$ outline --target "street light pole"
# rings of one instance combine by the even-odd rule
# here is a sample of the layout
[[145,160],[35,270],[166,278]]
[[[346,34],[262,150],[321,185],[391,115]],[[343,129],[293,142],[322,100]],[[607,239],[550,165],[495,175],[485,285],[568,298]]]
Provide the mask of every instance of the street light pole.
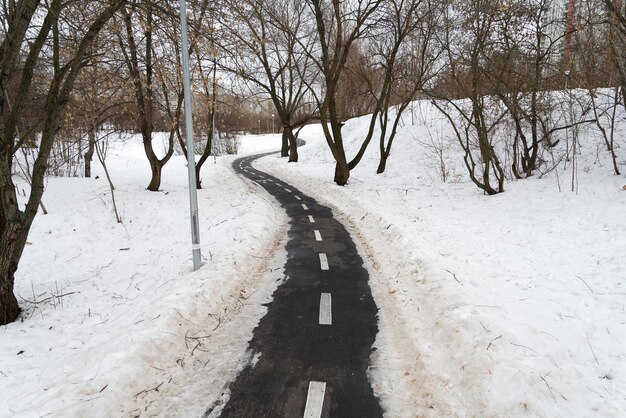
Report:
[[261,132],[261,121],[259,118],[258,123],[258,133],[260,136]]
[[185,126],[187,149],[190,210],[192,246],[193,270],[195,271],[199,269],[201,264],[200,241],[198,211],[198,205],[196,185],[195,160],[195,154],[192,119],[192,104],[190,84],[189,49],[188,40],[187,17],[187,11],[186,0],[180,0],[181,39],[182,43],[181,52],[183,76],[184,100]]
[[275,115],[276,114],[272,113],[272,133],[274,136],[275,132],[275,124],[274,119]]
[[[569,95],[570,101],[569,99],[570,112],[571,110],[571,95],[569,91],[569,82],[570,70],[568,69],[564,71],[565,79],[565,89],[564,93]],[[565,129],[565,138],[566,150],[565,167],[567,167],[567,162],[569,162],[570,161],[569,156],[569,140],[568,133],[569,129]]]

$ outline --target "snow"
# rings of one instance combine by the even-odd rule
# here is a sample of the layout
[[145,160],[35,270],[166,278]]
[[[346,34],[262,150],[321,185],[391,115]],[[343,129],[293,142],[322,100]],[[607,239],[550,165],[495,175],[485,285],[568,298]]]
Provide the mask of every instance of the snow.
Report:
[[[286,219],[283,211],[253,185],[231,172],[232,156],[208,161],[203,170],[205,189],[199,191],[200,226],[204,267],[191,273],[191,251],[186,162],[184,157],[175,157],[164,169],[162,191],[154,193],[145,190],[150,173],[139,138],[118,139],[109,151],[107,161],[116,189],[116,198],[124,224],[116,224],[112,210],[109,189],[99,164],[94,162],[94,178],[49,178],[44,201],[50,213],[36,217],[16,278],[16,292],[24,309],[23,321],[0,327],[0,417],[65,416],[160,416],[165,415],[198,416],[204,413],[213,399],[217,399],[245,362],[247,343],[275,287],[280,283],[285,257]],[[271,255],[260,259],[258,253]]]
[[241,143],[238,151],[241,154],[255,154],[275,151],[280,150],[282,134],[276,134],[254,135],[249,134],[240,136]]
[[[440,416],[517,416],[626,417],[626,249],[626,178],[611,175],[611,165],[592,126],[581,130],[577,193],[568,192],[571,168],[560,167],[558,180],[555,174],[508,183],[504,194],[487,197],[468,181],[449,128],[428,102],[417,105],[413,127],[410,112],[404,119],[384,174],[376,175],[378,149],[374,139],[363,161],[352,173],[347,187],[333,185],[334,162],[318,125],[306,127],[300,136],[308,142],[299,152],[300,163],[286,164],[275,156],[264,157],[255,166],[277,176],[329,206],[354,234],[370,272],[372,290],[380,312],[380,329],[372,356],[371,379],[389,417]],[[354,155],[367,129],[367,117],[348,121],[343,129],[349,156]],[[449,182],[441,182],[439,164],[434,158],[432,143],[442,144]],[[622,171],[626,171],[623,139],[618,150]]]
[[[288,164],[274,153],[254,164],[328,205],[352,233],[369,271],[373,295],[379,308],[380,328],[371,358],[370,378],[388,417],[443,416],[626,417],[626,222],[626,178],[611,175],[611,166],[593,127],[581,128],[577,194],[569,191],[570,165],[548,175],[507,183],[505,194],[487,197],[468,181],[449,128],[431,106],[423,102],[403,121],[384,175],[376,175],[377,149],[375,139],[345,188],[333,184],[334,163],[318,125],[305,126],[300,135],[308,143],[299,150],[300,162]],[[231,172],[232,155],[207,161],[203,170],[204,190],[199,191],[201,237],[205,266],[192,273],[185,159],[177,155],[164,169],[162,192],[146,192],[149,169],[138,137],[116,140],[107,158],[123,223],[115,224],[108,187],[98,163],[93,164],[98,179],[50,178],[43,200],[51,214],[37,216],[16,279],[16,291],[25,310],[23,321],[0,328],[0,417],[63,416],[217,416],[228,397],[227,386],[244,366],[259,360],[247,352],[247,343],[273,292],[283,279],[287,218],[275,201],[257,186]],[[241,153],[267,152],[280,148],[280,134],[242,137]],[[366,118],[349,120],[343,128],[349,155],[353,155],[368,126]],[[618,133],[621,168],[626,172],[623,135],[626,125],[623,121]],[[435,148],[441,146],[448,182],[443,182]]]

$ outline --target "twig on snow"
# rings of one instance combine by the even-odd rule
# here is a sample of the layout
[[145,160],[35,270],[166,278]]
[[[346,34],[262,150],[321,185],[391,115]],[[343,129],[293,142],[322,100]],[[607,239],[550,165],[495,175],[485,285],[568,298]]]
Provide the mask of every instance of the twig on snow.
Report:
[[455,281],[457,281],[459,284],[463,285],[463,283],[457,278],[456,274],[451,271],[447,269],[443,269],[452,275]]
[[502,338],[503,335],[499,335],[499,336],[494,338],[494,339],[491,340],[486,349],[486,350],[490,350],[489,349],[493,343],[495,341],[501,338]]
[[217,325],[213,328],[212,332],[216,330],[220,327],[221,323],[221,313],[218,317],[218,321]]
[[83,254],[81,253],[67,260],[66,263],[68,263],[73,260],[81,256]]
[[134,273],[130,278],[130,282],[127,288],[127,290],[132,286],[134,279],[138,274],[139,273]]
[[547,332],[543,331],[541,331],[542,333],[547,335],[551,337],[558,342],[560,342],[560,340],[551,334]]
[[599,362],[597,357],[594,351],[590,342],[589,334],[587,332],[587,341],[590,349],[597,364],[599,367]]
[[575,276],[577,278],[582,281],[592,294],[595,294],[594,290],[593,290],[583,278],[577,275]]
[[134,395],[135,398],[142,394],[146,394],[150,392],[154,391],[158,392],[160,387],[162,386],[164,382],[161,382],[160,384],[153,388],[149,389],[145,389],[141,391]]
[[37,305],[56,298],[56,299],[60,299],[66,296],[71,295],[76,293],[78,292],[68,292],[68,293],[57,295],[53,295],[47,298],[43,299],[39,301],[35,300],[32,301],[24,298],[20,296],[21,299],[25,302],[35,305]]
[[527,346],[525,346],[520,344],[512,343],[513,342],[509,343],[515,346],[527,349],[537,354],[540,354],[537,351]]
[[[552,397],[553,397],[554,402],[556,403],[556,399],[552,390],[551,386],[550,386],[545,378],[545,377],[541,375],[540,374],[540,378],[545,384],[548,388]],[[547,376],[551,373],[549,373],[545,375],[546,377]]]

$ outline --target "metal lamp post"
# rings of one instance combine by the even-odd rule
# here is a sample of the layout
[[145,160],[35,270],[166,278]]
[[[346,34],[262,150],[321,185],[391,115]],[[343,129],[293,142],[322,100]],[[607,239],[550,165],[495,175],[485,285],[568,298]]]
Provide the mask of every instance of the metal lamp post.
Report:
[[190,81],[189,55],[186,0],[180,0],[180,10],[181,32],[182,47],[181,49],[183,77],[184,99],[185,127],[187,146],[188,178],[189,182],[189,191],[192,247],[193,271],[198,270],[201,264],[200,241],[198,211],[198,205],[196,185],[195,160],[195,154],[192,119],[192,105]]

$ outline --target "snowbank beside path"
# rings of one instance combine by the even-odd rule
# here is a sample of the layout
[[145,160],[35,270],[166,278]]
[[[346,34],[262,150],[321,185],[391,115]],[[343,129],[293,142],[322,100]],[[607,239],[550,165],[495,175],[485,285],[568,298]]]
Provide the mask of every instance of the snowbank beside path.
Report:
[[241,155],[257,154],[275,151],[280,151],[282,139],[282,134],[266,134],[264,135],[243,135],[239,137],[239,145],[238,154]]
[[115,223],[108,186],[98,162],[94,163],[94,178],[49,178],[44,200],[50,214],[37,216],[16,279],[16,292],[24,309],[24,321],[0,327],[0,417],[65,416],[105,417],[116,416],[156,416],[168,411],[167,416],[201,415],[235,375],[245,354],[252,330],[266,309],[260,305],[267,301],[280,278],[286,254],[282,251],[286,219],[279,207],[241,178],[231,171],[232,156],[207,162],[203,170],[205,189],[198,191],[202,248],[205,264],[198,272],[191,272],[191,257],[186,161],[177,156],[164,168],[161,192],[145,191],[150,171],[140,143],[136,138],[116,143],[109,151],[108,164],[116,189],[116,199],[124,224]]
[[[337,187],[331,182],[335,167],[319,126],[308,126],[300,135],[308,143],[299,151],[300,163],[289,164],[273,155],[258,161],[255,166],[289,182],[329,206],[355,234],[369,265],[374,296],[380,309],[380,330],[372,360],[372,381],[390,417],[447,416],[626,417],[626,221],[626,178],[612,176],[609,163],[592,131],[581,130],[581,154],[578,158],[578,193],[560,192],[555,175],[507,183],[507,192],[493,197],[483,196],[476,187],[468,182],[450,131],[429,105],[421,104],[415,127],[410,125],[410,113],[399,133],[385,174],[376,176],[377,146],[371,143],[363,162],[352,172],[348,187]],[[368,126],[365,119],[349,120],[343,128],[349,155],[353,155]],[[444,157],[451,183],[438,180],[439,161],[435,163],[428,137],[446,144]]]

